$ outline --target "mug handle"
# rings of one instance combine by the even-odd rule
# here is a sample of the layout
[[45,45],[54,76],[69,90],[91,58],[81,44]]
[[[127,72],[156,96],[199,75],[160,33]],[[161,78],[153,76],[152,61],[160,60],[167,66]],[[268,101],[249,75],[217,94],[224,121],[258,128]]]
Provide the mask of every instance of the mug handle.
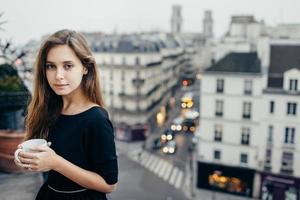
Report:
[[19,159],[18,154],[22,151],[24,150],[22,149],[17,149],[14,154],[14,156],[16,160],[16,161],[21,162]]

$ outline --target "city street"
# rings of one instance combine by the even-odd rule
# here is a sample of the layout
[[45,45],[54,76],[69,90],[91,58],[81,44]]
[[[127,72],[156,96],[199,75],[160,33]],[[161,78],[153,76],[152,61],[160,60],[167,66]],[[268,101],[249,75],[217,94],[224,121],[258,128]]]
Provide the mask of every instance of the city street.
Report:
[[[161,163],[163,163],[163,160],[159,160],[159,158],[153,155],[149,154],[147,156],[152,156],[150,161],[148,160],[149,164],[146,166],[151,166],[151,170],[145,166],[140,165],[142,164],[138,162],[139,157],[137,153],[141,151],[141,143],[133,144],[121,144],[119,142],[117,146],[123,148],[119,156],[119,172],[120,170],[118,187],[116,192],[110,195],[112,199],[117,200],[154,200],[152,199],[161,200],[183,200],[187,199],[184,194],[179,188],[183,186],[179,184],[179,187],[175,187],[174,184],[175,184],[173,176],[169,174],[170,176],[165,179],[163,179],[157,175],[158,173],[162,174],[160,170]],[[183,173],[177,169],[177,174],[181,174],[181,179],[183,182]],[[130,159],[128,159],[125,151],[129,150]],[[147,154],[142,154],[141,157],[143,157]],[[142,159],[139,161],[147,161]],[[171,165],[168,165],[170,169]],[[153,173],[156,172],[155,176]]]

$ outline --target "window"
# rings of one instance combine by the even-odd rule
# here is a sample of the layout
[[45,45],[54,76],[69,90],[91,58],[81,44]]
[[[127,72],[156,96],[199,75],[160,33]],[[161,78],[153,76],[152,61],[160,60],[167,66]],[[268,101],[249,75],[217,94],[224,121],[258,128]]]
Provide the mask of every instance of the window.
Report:
[[271,164],[272,153],[271,149],[267,149],[266,152],[266,159],[265,160],[266,164]]
[[216,108],[215,115],[218,116],[223,116],[223,101],[221,100],[216,100]]
[[272,165],[271,166],[272,153],[271,149],[267,149],[266,152],[265,161],[264,170],[267,171],[271,171]]
[[224,91],[224,79],[217,79],[217,85],[216,92],[219,93],[223,93]]
[[214,140],[220,142],[222,141],[223,128],[222,125],[215,125],[214,129],[215,127],[214,134]]
[[251,103],[249,102],[244,102],[243,105],[243,118],[246,119],[250,119],[251,117]]
[[248,155],[244,153],[241,153],[240,156],[240,163],[245,164],[249,163],[248,162]]
[[112,56],[110,60],[110,64],[113,65],[114,63],[114,57]]
[[124,57],[122,57],[122,65],[126,65],[126,58]]
[[287,144],[294,144],[295,134],[295,128],[293,127],[287,127],[285,128],[285,132],[284,143]]
[[113,70],[110,70],[110,80],[113,81]]
[[249,145],[250,141],[250,128],[247,128],[243,127],[242,129],[241,140],[241,144],[245,145]]
[[221,154],[220,150],[215,150],[214,153],[214,159],[219,160],[221,159]]
[[272,143],[273,139],[273,126],[271,125],[269,125],[268,129],[267,142]]
[[270,105],[269,109],[270,109],[269,111],[272,115],[274,112],[275,106],[275,102],[274,101],[270,101]]
[[298,80],[296,79],[290,79],[289,86],[289,90],[292,91],[297,91],[298,89]]
[[110,84],[110,88],[109,93],[110,95],[114,95],[113,86],[114,85]]
[[297,109],[297,103],[288,102],[287,105],[287,115],[296,115]]
[[123,69],[121,72],[121,79],[124,83],[125,79],[125,71]]
[[140,65],[140,58],[138,57],[136,57],[135,62],[136,65]]
[[292,174],[293,172],[293,153],[289,152],[283,152],[282,156],[281,169],[281,173]]
[[244,94],[249,95],[253,94],[252,93],[252,80],[245,80],[244,85]]

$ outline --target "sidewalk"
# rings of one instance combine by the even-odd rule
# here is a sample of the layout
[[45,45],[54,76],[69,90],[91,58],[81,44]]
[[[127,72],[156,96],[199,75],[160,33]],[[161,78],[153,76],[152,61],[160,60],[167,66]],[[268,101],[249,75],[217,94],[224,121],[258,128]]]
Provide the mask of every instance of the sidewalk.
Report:
[[0,200],[32,200],[34,199],[36,194],[41,186],[43,182],[42,175],[39,173],[20,173],[12,174],[0,172]]

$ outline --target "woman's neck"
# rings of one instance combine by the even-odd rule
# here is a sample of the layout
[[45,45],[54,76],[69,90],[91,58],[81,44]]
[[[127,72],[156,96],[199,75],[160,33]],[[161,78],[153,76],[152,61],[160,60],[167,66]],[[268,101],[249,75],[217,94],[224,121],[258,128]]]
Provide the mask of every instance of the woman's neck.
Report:
[[63,107],[61,113],[64,114],[76,114],[81,112],[85,110],[91,106],[93,104],[83,92],[82,89],[78,89],[80,90],[75,91],[71,94],[64,96],[62,96],[63,103]]

